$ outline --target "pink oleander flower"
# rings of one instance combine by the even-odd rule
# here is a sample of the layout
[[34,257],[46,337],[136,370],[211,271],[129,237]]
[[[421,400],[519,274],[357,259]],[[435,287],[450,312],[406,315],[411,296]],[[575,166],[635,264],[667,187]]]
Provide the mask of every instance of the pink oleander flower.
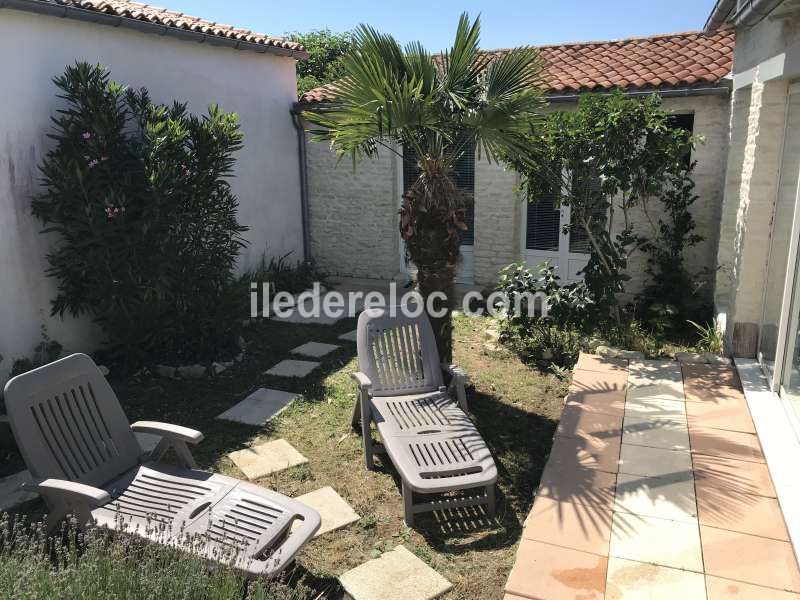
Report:
[[82,136],[84,140],[88,140],[92,137],[90,132],[84,132],[82,135]]
[[92,159],[87,163],[89,168],[92,168],[98,164],[99,164],[99,161],[96,159]]
[[108,219],[113,219],[119,216],[125,212],[125,207],[108,207],[104,209]]

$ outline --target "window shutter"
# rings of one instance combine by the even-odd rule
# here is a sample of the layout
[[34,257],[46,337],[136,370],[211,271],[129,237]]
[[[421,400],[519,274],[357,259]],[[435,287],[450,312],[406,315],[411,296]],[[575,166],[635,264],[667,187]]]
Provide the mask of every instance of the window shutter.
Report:
[[[467,194],[470,204],[466,211],[465,220],[468,229],[460,232],[461,244],[470,246],[474,245],[474,199],[475,145],[471,144],[465,148],[461,156],[455,163],[452,176],[457,187]],[[404,190],[408,190],[419,176],[416,155],[412,148],[403,147],[403,182]]]
[[555,206],[556,195],[551,191],[542,196],[537,202],[528,204],[527,209],[526,232],[526,250],[558,251],[560,228],[560,210]]
[[[668,123],[671,127],[686,130],[689,134],[693,134],[694,120],[694,116],[693,112],[688,114],[677,114],[669,115],[667,118]],[[687,168],[691,165],[691,150],[685,154],[684,161]]]
[[[587,235],[584,229],[579,226],[574,213],[571,213],[569,243],[569,252],[586,254],[590,253],[590,243]],[[587,185],[590,192],[599,192],[601,184],[600,179],[593,175],[583,178],[573,176],[573,186]],[[592,219],[605,219],[606,215],[606,208],[594,208],[591,212]]]

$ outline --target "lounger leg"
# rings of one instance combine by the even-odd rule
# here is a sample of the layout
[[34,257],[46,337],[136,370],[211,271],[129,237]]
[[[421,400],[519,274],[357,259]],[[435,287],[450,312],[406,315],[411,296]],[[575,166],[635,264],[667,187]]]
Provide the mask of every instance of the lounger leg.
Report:
[[361,416],[361,406],[362,402],[358,395],[354,404],[351,421],[352,428],[357,430]]
[[402,483],[402,492],[404,503],[404,520],[407,527],[414,527],[413,497],[413,491],[404,480]]
[[175,440],[172,443],[173,448],[180,462],[185,468],[196,469],[197,467],[196,463],[186,443],[182,441]]
[[359,403],[361,406],[361,416],[362,436],[364,445],[366,469],[373,470],[374,466],[373,456],[374,454],[373,447],[373,443],[371,435],[371,424],[369,403],[362,398]]
[[493,484],[486,487],[486,496],[487,500],[486,505],[486,509],[488,516],[494,516],[496,511],[495,498],[495,485]]

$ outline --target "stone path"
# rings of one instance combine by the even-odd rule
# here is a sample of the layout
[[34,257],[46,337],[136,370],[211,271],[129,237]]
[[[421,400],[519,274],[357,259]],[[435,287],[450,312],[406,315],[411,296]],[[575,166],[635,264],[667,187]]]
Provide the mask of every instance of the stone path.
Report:
[[735,370],[729,366],[651,361],[630,362],[581,354],[538,494],[524,527],[517,558],[506,587],[506,598],[661,599],[791,598],[800,600],[800,574],[770,477]]
[[263,373],[272,376],[287,377],[302,378],[308,375],[320,365],[320,362],[287,359],[278,363]]
[[217,419],[227,420],[255,426],[262,426],[289,405],[298,395],[274,389],[260,388],[231,408],[218,415]]
[[307,463],[308,459],[298,452],[293,446],[283,439],[278,439],[230,453],[228,456],[249,480],[255,480],[291,467]]
[[346,592],[355,600],[427,600],[441,596],[452,588],[452,584],[407,549],[401,545],[375,559],[371,560],[340,575],[339,579]]

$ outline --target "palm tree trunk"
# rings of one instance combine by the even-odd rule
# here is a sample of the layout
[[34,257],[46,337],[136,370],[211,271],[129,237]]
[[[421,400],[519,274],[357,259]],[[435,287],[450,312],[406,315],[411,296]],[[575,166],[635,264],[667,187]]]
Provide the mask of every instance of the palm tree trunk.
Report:
[[455,266],[448,266],[441,268],[427,268],[423,265],[417,265],[418,269],[417,280],[419,291],[425,302],[426,310],[429,304],[428,297],[435,292],[442,292],[447,300],[443,302],[436,301],[433,307],[435,311],[440,312],[444,308],[444,315],[435,317],[427,313],[433,329],[439,355],[440,361],[450,363],[453,355],[452,336],[452,314],[454,294],[454,288]]

